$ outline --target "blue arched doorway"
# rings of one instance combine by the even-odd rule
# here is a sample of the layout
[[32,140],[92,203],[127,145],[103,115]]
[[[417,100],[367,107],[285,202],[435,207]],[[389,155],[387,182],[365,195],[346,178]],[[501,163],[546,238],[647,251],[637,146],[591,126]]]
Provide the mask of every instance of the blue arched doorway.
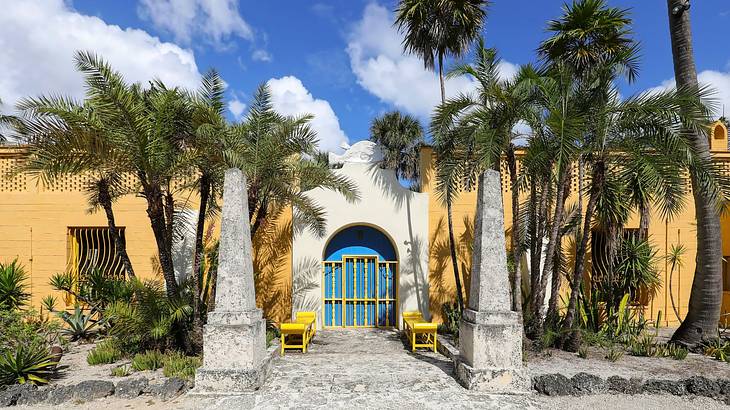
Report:
[[392,327],[396,325],[397,279],[398,263],[396,250],[391,240],[379,229],[365,225],[353,225],[340,230],[331,237],[325,248],[323,256],[323,281],[324,327]]

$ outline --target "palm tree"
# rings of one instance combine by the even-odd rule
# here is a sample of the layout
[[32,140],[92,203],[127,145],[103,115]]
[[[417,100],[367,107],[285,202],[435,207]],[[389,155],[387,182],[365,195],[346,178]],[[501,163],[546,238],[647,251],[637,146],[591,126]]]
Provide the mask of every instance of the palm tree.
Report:
[[527,117],[532,104],[533,88],[523,81],[533,75],[532,67],[524,67],[515,79],[503,80],[499,78],[499,61],[495,50],[486,48],[482,38],[475,49],[475,61],[471,64],[459,64],[449,72],[448,77],[467,75],[475,79],[478,85],[474,93],[465,94],[448,100],[437,108],[432,120],[431,129],[434,138],[437,161],[439,191],[447,203],[452,202],[463,182],[464,188],[471,189],[480,169],[493,168],[500,170],[501,156],[506,155],[513,198],[512,250],[515,262],[516,271],[512,278],[512,310],[521,311],[521,287],[520,262],[521,256],[519,194],[518,177],[513,128],[521,119]]
[[[697,251],[696,266],[689,303],[687,316],[673,335],[671,340],[688,345],[695,345],[704,338],[712,337],[716,334],[722,302],[722,248],[717,199],[702,189],[703,175],[694,168],[690,168],[690,177],[696,212],[697,230]],[[667,0],[670,33],[676,83],[679,90],[697,91],[699,87],[693,53],[689,8],[690,4],[689,0]],[[690,124],[685,124],[694,149],[701,160],[706,163],[711,161],[708,141],[704,132],[690,129]]]
[[85,189],[90,207],[88,212],[93,212],[101,208],[106,214],[110,238],[115,247],[115,251],[128,275],[134,277],[135,273],[126,250],[126,244],[116,225],[112,204],[119,198],[129,193],[129,187],[125,187],[119,166],[122,155],[113,142],[109,132],[100,121],[95,108],[90,102],[79,103],[71,99],[60,97],[39,97],[21,100],[18,105],[21,115],[11,122],[16,132],[28,146],[28,156],[17,171],[39,176],[45,184],[51,184],[60,177],[67,175],[82,175],[88,177]]
[[88,104],[92,107],[101,127],[106,130],[111,138],[110,142],[120,154],[118,159],[120,172],[136,176],[140,194],[147,201],[147,212],[158,250],[159,261],[169,298],[178,294],[178,285],[175,275],[172,258],[172,244],[179,232],[175,199],[176,188],[173,183],[190,174],[189,164],[182,160],[183,143],[192,130],[191,122],[192,112],[191,105],[182,90],[168,88],[158,80],[152,81],[146,89],[138,84],[127,84],[121,74],[91,52],[77,52],[76,57],[76,67],[85,77]]
[[332,172],[328,165],[317,160],[317,135],[310,125],[311,115],[293,117],[282,115],[274,111],[268,86],[264,84],[255,91],[251,107],[241,123],[233,125],[230,137],[224,144],[224,155],[227,166],[240,167],[247,175],[252,236],[269,220],[273,219],[288,205],[292,205],[299,221],[317,235],[324,235],[326,220],[324,208],[310,199],[304,192],[316,188],[326,188],[341,193],[349,202],[358,200],[359,194],[354,183],[347,178]]
[[446,100],[443,65],[445,56],[459,57],[467,51],[470,45],[479,35],[483,27],[488,1],[484,0],[401,0],[396,10],[396,17],[395,24],[405,35],[403,42],[404,51],[419,57],[423,61],[426,68],[432,70],[438,67],[442,103]]
[[[463,55],[480,33],[484,23],[488,1],[484,0],[401,0],[396,10],[395,25],[405,34],[403,42],[404,50],[419,57],[427,69],[433,70],[438,65],[442,105],[446,100],[443,65],[445,56],[457,57]],[[463,309],[462,293],[453,227],[452,204],[448,199],[454,197],[452,193],[446,196],[449,244],[453,270],[455,277],[460,308]]]
[[397,178],[408,180],[414,183],[420,179],[419,168],[419,151],[424,141],[423,129],[418,121],[414,117],[396,111],[392,111],[374,119],[370,128],[370,140],[378,144],[383,151],[384,155],[383,167],[394,170]]

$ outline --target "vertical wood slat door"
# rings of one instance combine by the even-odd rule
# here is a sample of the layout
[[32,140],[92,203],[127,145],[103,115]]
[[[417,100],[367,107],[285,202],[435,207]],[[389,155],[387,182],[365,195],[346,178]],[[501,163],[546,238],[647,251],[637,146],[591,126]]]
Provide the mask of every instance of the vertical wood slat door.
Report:
[[395,326],[397,293],[396,286],[397,263],[390,261],[380,262],[376,256],[344,256],[342,262],[337,261],[333,262],[327,261],[323,262],[324,322],[324,327],[390,327]]

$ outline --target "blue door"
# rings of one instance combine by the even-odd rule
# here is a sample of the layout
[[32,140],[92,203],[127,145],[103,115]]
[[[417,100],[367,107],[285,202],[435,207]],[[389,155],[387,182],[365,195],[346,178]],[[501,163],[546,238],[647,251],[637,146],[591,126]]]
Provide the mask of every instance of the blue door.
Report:
[[366,226],[354,226],[341,231],[329,241],[323,263],[324,327],[392,327],[396,325],[397,287],[397,263],[394,249],[389,239],[381,232],[374,228]]

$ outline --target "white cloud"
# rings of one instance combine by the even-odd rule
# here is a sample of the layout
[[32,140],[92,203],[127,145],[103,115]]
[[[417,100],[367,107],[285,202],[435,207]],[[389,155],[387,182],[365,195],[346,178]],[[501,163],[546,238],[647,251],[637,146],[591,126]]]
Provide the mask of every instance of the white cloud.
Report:
[[141,0],[137,11],[140,17],[150,20],[157,28],[171,33],[177,41],[191,45],[194,35],[201,34],[212,43],[219,46],[223,46],[233,37],[238,37],[250,41],[254,39],[253,29],[241,16],[238,9],[238,0]]
[[241,119],[242,115],[243,115],[246,108],[246,104],[241,101],[237,98],[233,98],[235,99],[228,101],[228,108],[235,118],[237,120]]
[[[365,7],[362,19],[355,24],[349,34],[347,52],[350,58],[350,64],[359,84],[382,101],[425,119],[429,118],[433,109],[440,101],[440,88],[437,74],[425,69],[421,60],[414,56],[404,54],[402,48],[402,36],[393,26],[394,16],[387,8],[375,3],[371,3]],[[475,82],[466,76],[447,80],[445,85],[447,97],[475,89]],[[507,78],[517,73],[517,66],[503,61],[500,66],[502,78]]]
[[[723,72],[711,70],[706,70],[698,73],[698,80],[701,85],[708,86],[712,89],[713,93],[710,97],[713,101],[715,106],[713,113],[715,117],[720,117],[725,112],[730,112],[730,72]],[[649,92],[656,91],[661,91],[676,88],[676,83],[674,79],[670,79],[663,82],[658,86],[648,90]]]
[[313,114],[314,118],[311,123],[319,138],[319,149],[323,151],[341,151],[340,146],[343,142],[348,142],[348,138],[340,127],[338,119],[327,100],[315,99],[298,78],[293,76],[286,76],[281,78],[272,78],[267,83],[270,89],[274,108],[279,112],[286,115],[294,115]]
[[273,58],[272,57],[270,53],[265,50],[261,49],[258,49],[253,52],[251,57],[253,61],[270,62],[271,62]]
[[63,0],[3,1],[3,10],[0,14],[0,66],[2,70],[0,77],[0,97],[7,106],[12,106],[19,98],[44,94],[63,94],[81,98],[83,94],[82,76],[74,70],[73,55],[76,50],[87,50],[95,52],[123,74],[128,81],[145,82],[156,76],[167,84],[195,89],[198,85],[200,76],[193,53],[174,44],[162,42],[144,31],[136,29],[122,29],[115,25],[109,25],[99,18],[80,14],[72,9]]

